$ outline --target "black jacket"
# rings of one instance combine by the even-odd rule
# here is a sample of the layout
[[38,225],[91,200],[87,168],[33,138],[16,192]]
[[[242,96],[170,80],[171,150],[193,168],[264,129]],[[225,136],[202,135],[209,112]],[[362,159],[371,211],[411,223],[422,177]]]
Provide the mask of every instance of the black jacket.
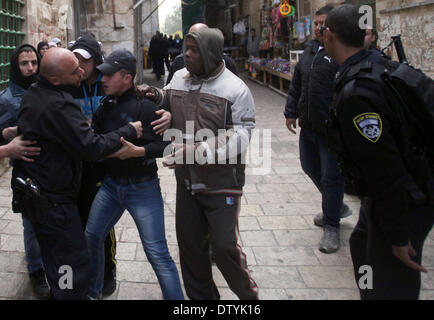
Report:
[[69,93],[64,90],[68,88],[55,87],[43,77],[39,77],[38,82],[30,87],[23,98],[18,119],[19,130],[26,140],[36,140],[42,151],[32,164],[17,159],[12,175],[25,178],[30,177],[38,183],[42,193],[55,202],[62,203],[75,202],[81,180],[82,160],[95,161],[112,153],[121,147],[120,136],[131,139],[136,137],[136,131],[131,125],[127,125],[116,131],[106,134],[95,134],[88,124],[79,107]]
[[[355,66],[364,61],[380,62],[378,58],[374,53],[362,50],[346,60],[340,68],[336,82],[335,116],[331,117],[328,138],[330,147],[335,148],[339,145],[345,146],[341,151],[336,152],[341,159],[344,170],[351,174],[361,195],[372,198],[374,202],[372,218],[383,233],[389,244],[402,246],[408,244],[409,234],[409,215],[411,211],[411,201],[409,195],[416,182],[408,170],[407,165],[400,147],[403,142],[398,137],[399,128],[397,126],[395,105],[399,105],[399,101],[391,101],[392,96],[386,95],[388,89],[385,84],[375,82],[365,78],[358,79],[343,86],[349,74],[354,72]],[[336,141],[335,131],[339,131],[340,140]],[[337,120],[338,126],[332,125]],[[426,179],[430,178],[428,173]]]
[[303,128],[311,129],[324,136],[326,133],[326,121],[329,116],[329,111],[332,107],[333,95],[333,82],[338,69],[338,65],[336,61],[327,56],[324,48],[320,48],[320,42],[316,40],[309,41],[300,60],[295,67],[284,112],[285,118],[299,118],[299,125]]
[[159,118],[154,112],[160,109],[151,101],[147,99],[137,100],[134,89],[130,89],[121,96],[117,98],[110,96],[103,99],[102,104],[96,113],[93,119],[92,125],[96,133],[105,133],[110,132],[119,128],[130,122],[141,121],[143,126],[143,136],[139,139],[134,139],[130,140],[134,145],[145,147],[145,157],[122,160],[115,158],[108,158],[103,161],[104,172],[112,177],[119,178],[126,178],[146,176],[149,177],[155,176],[158,169],[156,163],[155,158],[162,156],[165,148],[171,141],[162,141],[162,136],[155,134],[150,124]]

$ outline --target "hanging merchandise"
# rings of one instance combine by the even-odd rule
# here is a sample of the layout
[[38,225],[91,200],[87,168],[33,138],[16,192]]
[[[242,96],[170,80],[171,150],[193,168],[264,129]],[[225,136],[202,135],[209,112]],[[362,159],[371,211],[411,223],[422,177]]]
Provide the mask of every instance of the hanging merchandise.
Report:
[[233,33],[236,34],[241,35],[245,35],[246,33],[246,27],[244,21],[240,21],[236,23],[233,28]]
[[293,16],[295,12],[295,7],[289,4],[289,0],[281,0],[279,10],[282,17],[286,17]]
[[310,30],[311,26],[311,20],[310,18],[306,18],[305,21],[305,33],[306,37],[309,37],[311,34]]
[[304,42],[306,39],[305,27],[305,23],[303,22],[296,22],[295,26],[297,38],[299,42]]
[[280,12],[279,7],[275,7],[277,8],[273,8],[272,13],[272,22],[273,24],[277,24],[279,21],[281,16]]

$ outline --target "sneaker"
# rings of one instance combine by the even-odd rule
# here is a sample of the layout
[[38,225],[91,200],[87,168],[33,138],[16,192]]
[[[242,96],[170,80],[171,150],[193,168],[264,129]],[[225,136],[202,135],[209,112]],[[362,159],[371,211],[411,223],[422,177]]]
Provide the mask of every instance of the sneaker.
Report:
[[51,293],[50,289],[46,280],[45,273],[43,269],[40,269],[32,273],[29,273],[30,282],[31,282],[32,289],[36,297],[40,299],[48,299],[51,297]]
[[113,268],[113,269],[108,272],[105,272],[104,277],[104,285],[102,291],[103,296],[108,296],[114,293],[116,289],[116,267]]
[[[340,218],[345,218],[349,216],[353,213],[351,209],[344,203],[341,209],[340,214]],[[324,214],[320,213],[315,216],[313,220],[315,225],[321,227],[323,227],[324,226],[323,221],[323,215]]]
[[319,246],[319,250],[324,253],[331,253],[336,252],[339,248],[339,243],[340,237],[339,232],[339,228],[333,227],[334,226],[325,225],[324,229],[324,233]]

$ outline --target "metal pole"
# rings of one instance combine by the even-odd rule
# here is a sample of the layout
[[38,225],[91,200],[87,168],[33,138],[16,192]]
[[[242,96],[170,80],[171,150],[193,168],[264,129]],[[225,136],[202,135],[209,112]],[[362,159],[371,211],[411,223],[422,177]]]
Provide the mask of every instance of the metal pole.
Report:
[[138,83],[142,85],[144,77],[143,70],[143,41],[142,22],[141,24],[142,16],[142,5],[143,1],[139,0],[136,4],[137,4],[136,9],[138,5],[139,6],[139,10],[135,10],[136,21],[137,43],[137,51],[138,73]]
[[159,9],[159,7],[167,0],[163,0],[160,4],[158,4],[156,8],[153,10],[152,11],[141,23],[143,24],[146,20],[147,22],[147,19],[149,19],[155,11]]

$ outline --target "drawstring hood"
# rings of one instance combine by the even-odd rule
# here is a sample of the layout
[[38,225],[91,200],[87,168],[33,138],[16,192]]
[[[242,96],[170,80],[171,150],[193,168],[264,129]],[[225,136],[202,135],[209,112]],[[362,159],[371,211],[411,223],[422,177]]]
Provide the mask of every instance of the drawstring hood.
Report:
[[[223,56],[224,38],[222,33],[219,29],[213,28],[205,28],[189,33],[185,36],[192,38],[196,42],[200,52],[204,69],[204,78],[208,78],[212,74],[223,64]],[[184,59],[185,55],[186,47],[185,48],[186,41],[184,41]]]
[[[28,44],[24,44],[14,50],[11,56],[10,61],[10,81],[11,81],[26,90],[36,81],[39,70],[41,59],[39,54],[33,46]],[[38,62],[38,68],[37,73],[27,77],[23,75],[19,67],[18,58],[21,53],[28,51],[34,51],[36,55]]]

